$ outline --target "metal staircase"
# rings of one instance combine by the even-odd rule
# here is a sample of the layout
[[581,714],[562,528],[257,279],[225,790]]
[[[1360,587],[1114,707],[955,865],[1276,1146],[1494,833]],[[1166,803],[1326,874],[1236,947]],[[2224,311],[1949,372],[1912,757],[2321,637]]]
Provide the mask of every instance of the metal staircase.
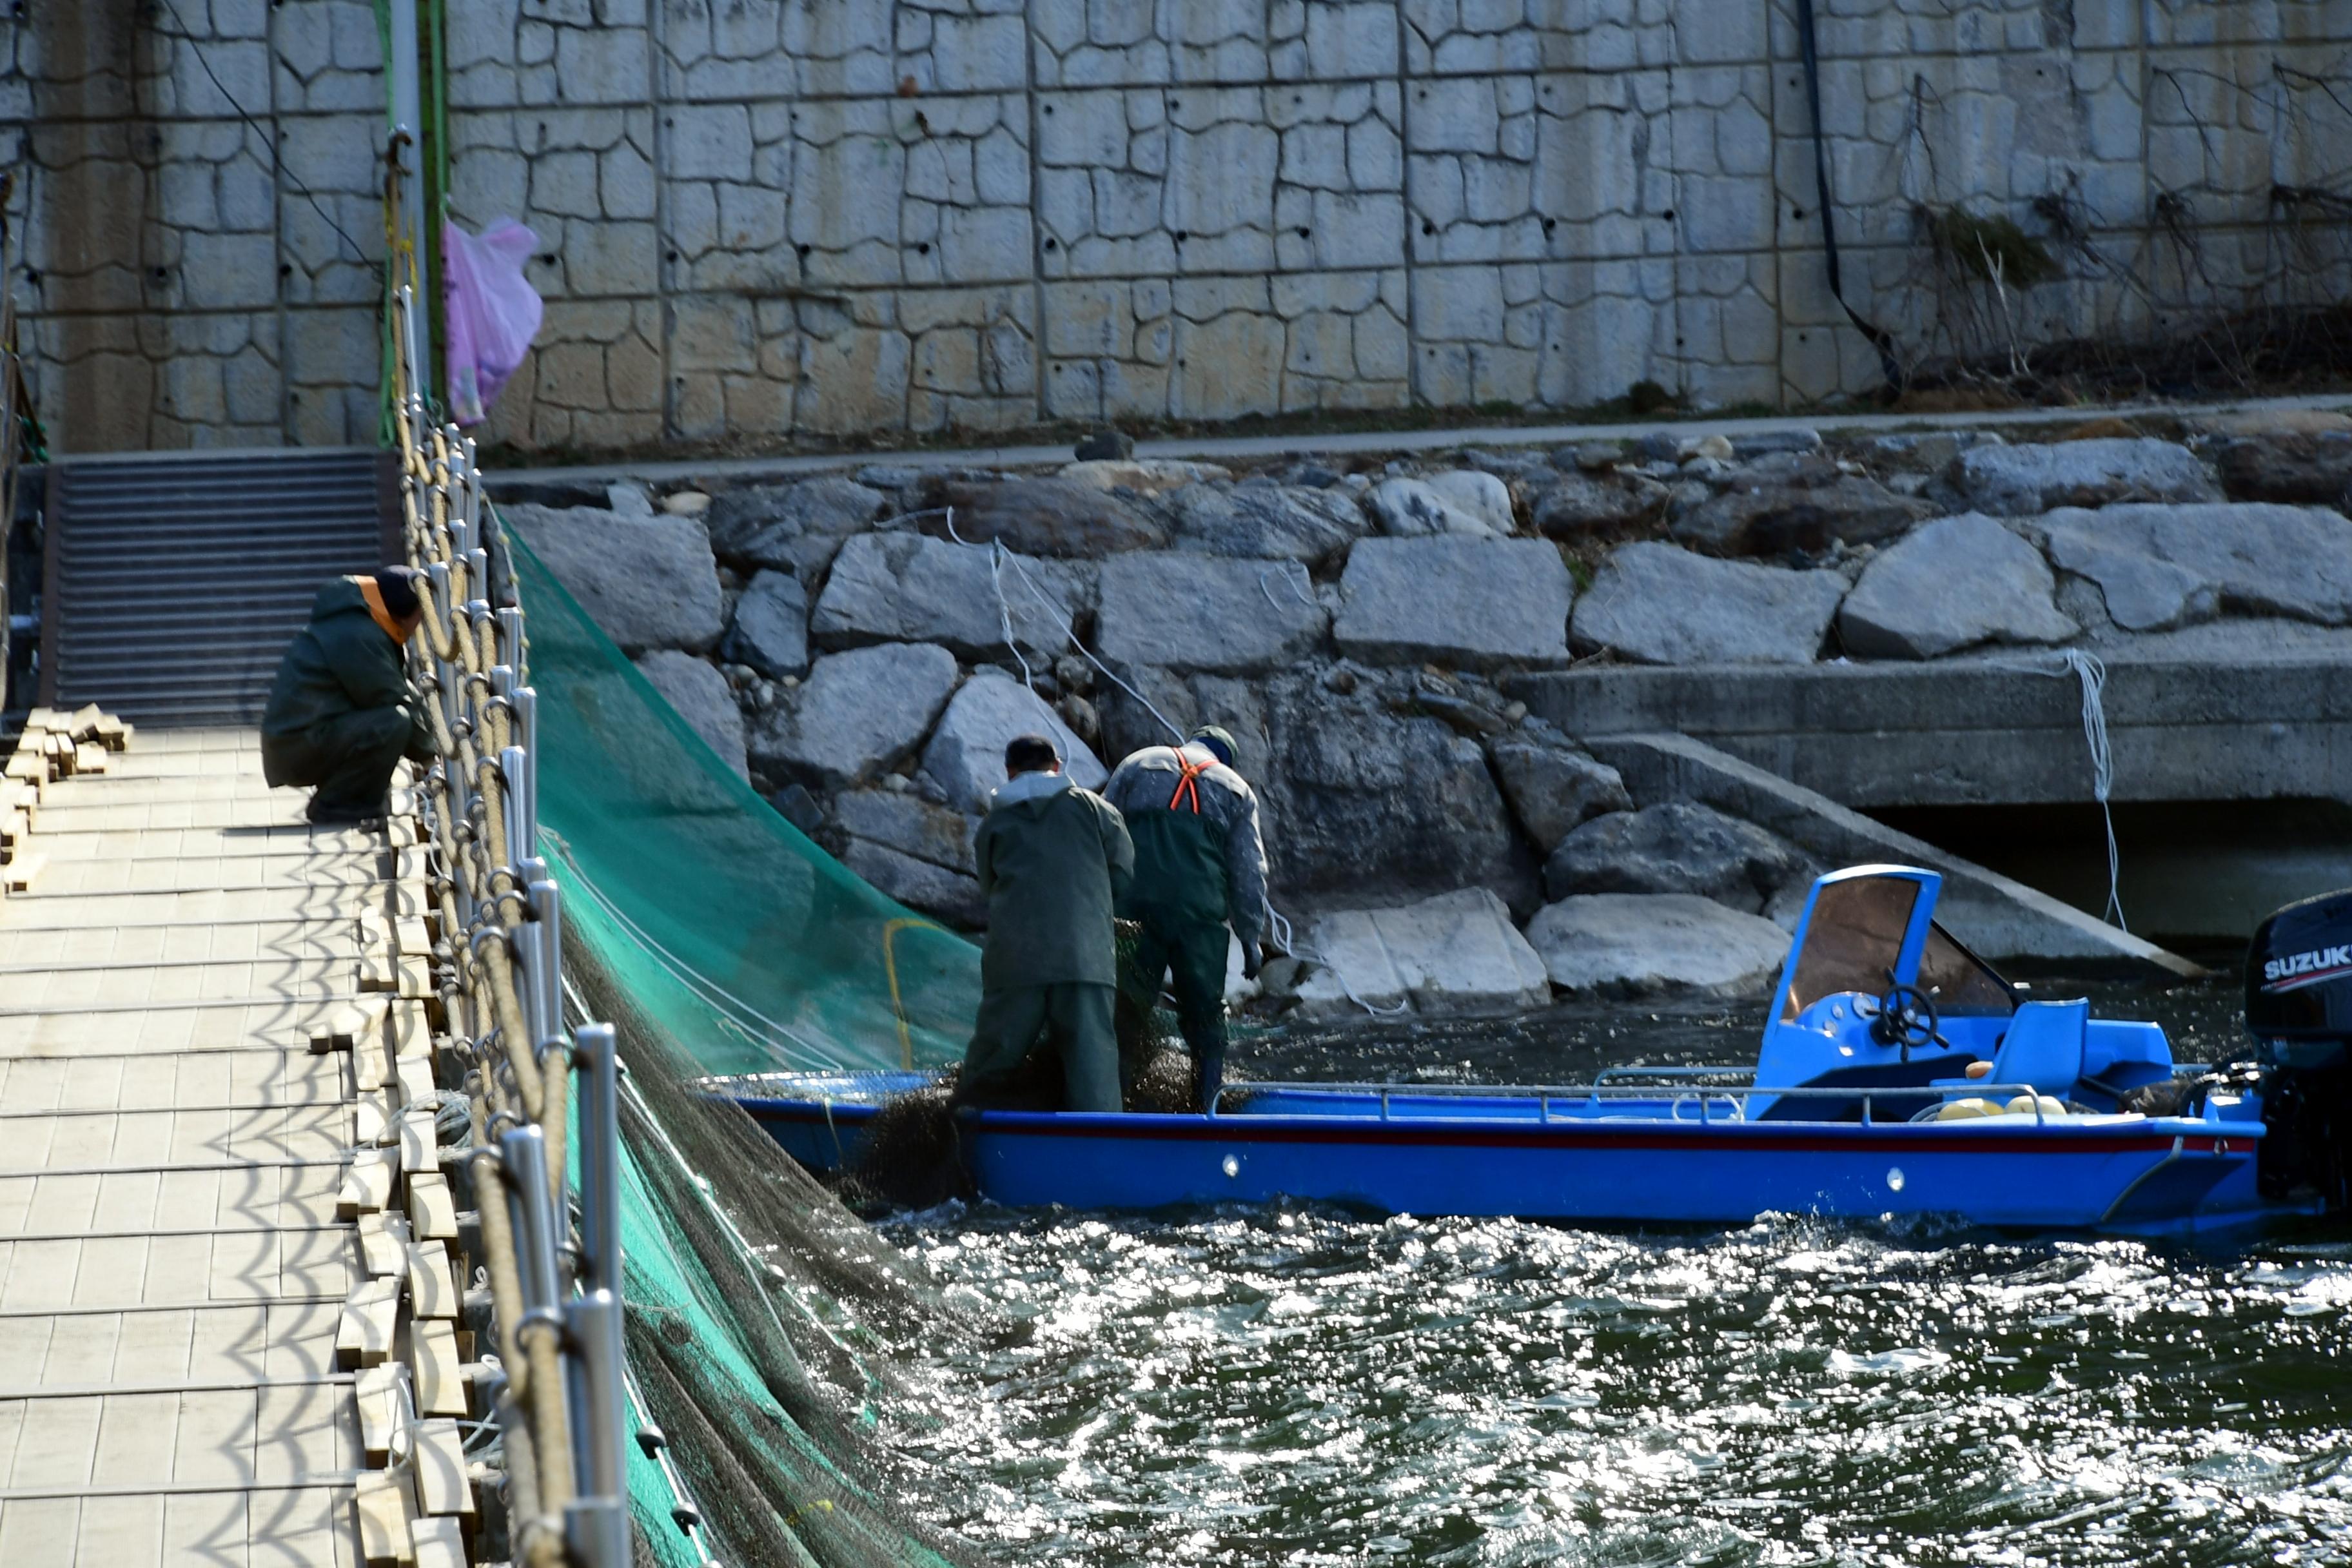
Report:
[[64,458],[50,468],[45,555],[39,701],[66,710],[92,702],[137,723],[192,726],[247,724],[257,720],[280,656],[324,581],[397,559],[390,464],[374,450],[310,448]]

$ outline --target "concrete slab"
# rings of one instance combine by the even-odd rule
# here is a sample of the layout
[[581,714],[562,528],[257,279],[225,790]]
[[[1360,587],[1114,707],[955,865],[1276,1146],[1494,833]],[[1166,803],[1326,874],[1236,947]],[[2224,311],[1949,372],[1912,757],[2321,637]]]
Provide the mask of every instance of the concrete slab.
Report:
[[2027,886],[1892,829],[1812,791],[1686,735],[1650,733],[1585,736],[1591,752],[1621,772],[1636,798],[1694,800],[1760,825],[1831,866],[1891,861],[1939,871],[1946,879],[1937,918],[1963,942],[1990,959],[2024,957],[2130,966],[2191,977],[2204,973],[2203,968]]
[[360,910],[388,912],[383,846],[350,833],[314,834],[300,823],[301,793],[267,791],[250,731],[142,732],[105,773],[49,785],[35,831],[50,862],[34,894],[0,901],[0,1561],[64,1564],[193,1563],[361,1568],[351,1472],[362,1462],[355,1397],[334,1366],[338,1316],[360,1268],[353,1227],[335,1215],[357,1090],[347,1054],[309,1051],[313,1023],[357,996]]
[[[1848,807],[2087,802],[2093,795],[2080,681],[2054,655],[2013,655],[1914,665],[1822,664],[1806,667],[1595,668],[1517,676],[1504,684],[1534,711],[1575,736],[1682,733]],[[2352,646],[2343,655],[2224,663],[2200,658],[2111,658],[2102,697],[2113,762],[2113,798],[2127,802],[2352,797]]]

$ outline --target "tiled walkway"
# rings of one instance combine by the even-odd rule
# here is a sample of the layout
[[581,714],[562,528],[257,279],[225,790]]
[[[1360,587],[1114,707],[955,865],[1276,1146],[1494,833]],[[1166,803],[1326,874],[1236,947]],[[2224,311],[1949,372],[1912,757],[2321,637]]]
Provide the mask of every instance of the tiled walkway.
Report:
[[311,1024],[357,994],[361,899],[382,896],[382,841],[307,828],[299,792],[266,790],[249,731],[142,732],[100,774],[49,784],[34,837],[47,863],[29,892],[0,899],[0,1563],[66,1567],[359,1568],[352,1474],[363,1464],[351,1373],[337,1370],[338,1312],[361,1268],[353,1225],[335,1217],[356,1100],[348,1053],[310,1054]]

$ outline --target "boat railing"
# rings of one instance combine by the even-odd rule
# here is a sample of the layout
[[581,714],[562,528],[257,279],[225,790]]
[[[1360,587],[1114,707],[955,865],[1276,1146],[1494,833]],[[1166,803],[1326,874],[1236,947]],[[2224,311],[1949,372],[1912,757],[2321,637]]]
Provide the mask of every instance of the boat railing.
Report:
[[[1873,1117],[1873,1099],[1916,1101],[1923,1098],[2029,1098],[2036,1125],[2049,1121],[2044,1094],[2031,1084],[1969,1082],[1964,1087],[1939,1084],[1856,1087],[1758,1087],[1752,1081],[1754,1069],[1739,1068],[1607,1068],[1586,1083],[1564,1085],[1229,1080],[1220,1087],[1208,1114],[1223,1114],[1227,1101],[1259,1094],[1295,1094],[1376,1100],[1380,1121],[1394,1120],[1391,1099],[1534,1101],[1538,1123],[1588,1119],[1607,1102],[1664,1102],[1667,1120],[1703,1123],[1750,1121],[1751,1100],[1790,1100],[1862,1104],[1861,1126],[1907,1124],[1915,1119],[1906,1115],[1891,1123]],[[1636,1077],[1678,1079],[1712,1075],[1746,1077],[1751,1080],[1746,1088],[1693,1089],[1622,1081]],[[1563,1101],[1580,1102],[1584,1115],[1555,1117],[1555,1104]],[[1729,1115],[1710,1109],[1727,1101]],[[1685,1113],[1695,1105],[1696,1119]]]

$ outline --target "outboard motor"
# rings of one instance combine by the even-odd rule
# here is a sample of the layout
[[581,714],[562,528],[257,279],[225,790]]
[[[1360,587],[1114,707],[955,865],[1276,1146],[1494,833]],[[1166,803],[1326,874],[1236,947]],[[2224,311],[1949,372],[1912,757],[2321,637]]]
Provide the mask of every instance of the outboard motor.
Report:
[[2352,1207],[2352,889],[2293,903],[2273,913],[2257,928],[2247,960],[2245,1020],[2250,1032],[2261,1042],[2263,1119],[2267,1131],[2260,1146],[2258,1174],[2262,1194],[2273,1200],[2315,1194],[2334,1212]]

